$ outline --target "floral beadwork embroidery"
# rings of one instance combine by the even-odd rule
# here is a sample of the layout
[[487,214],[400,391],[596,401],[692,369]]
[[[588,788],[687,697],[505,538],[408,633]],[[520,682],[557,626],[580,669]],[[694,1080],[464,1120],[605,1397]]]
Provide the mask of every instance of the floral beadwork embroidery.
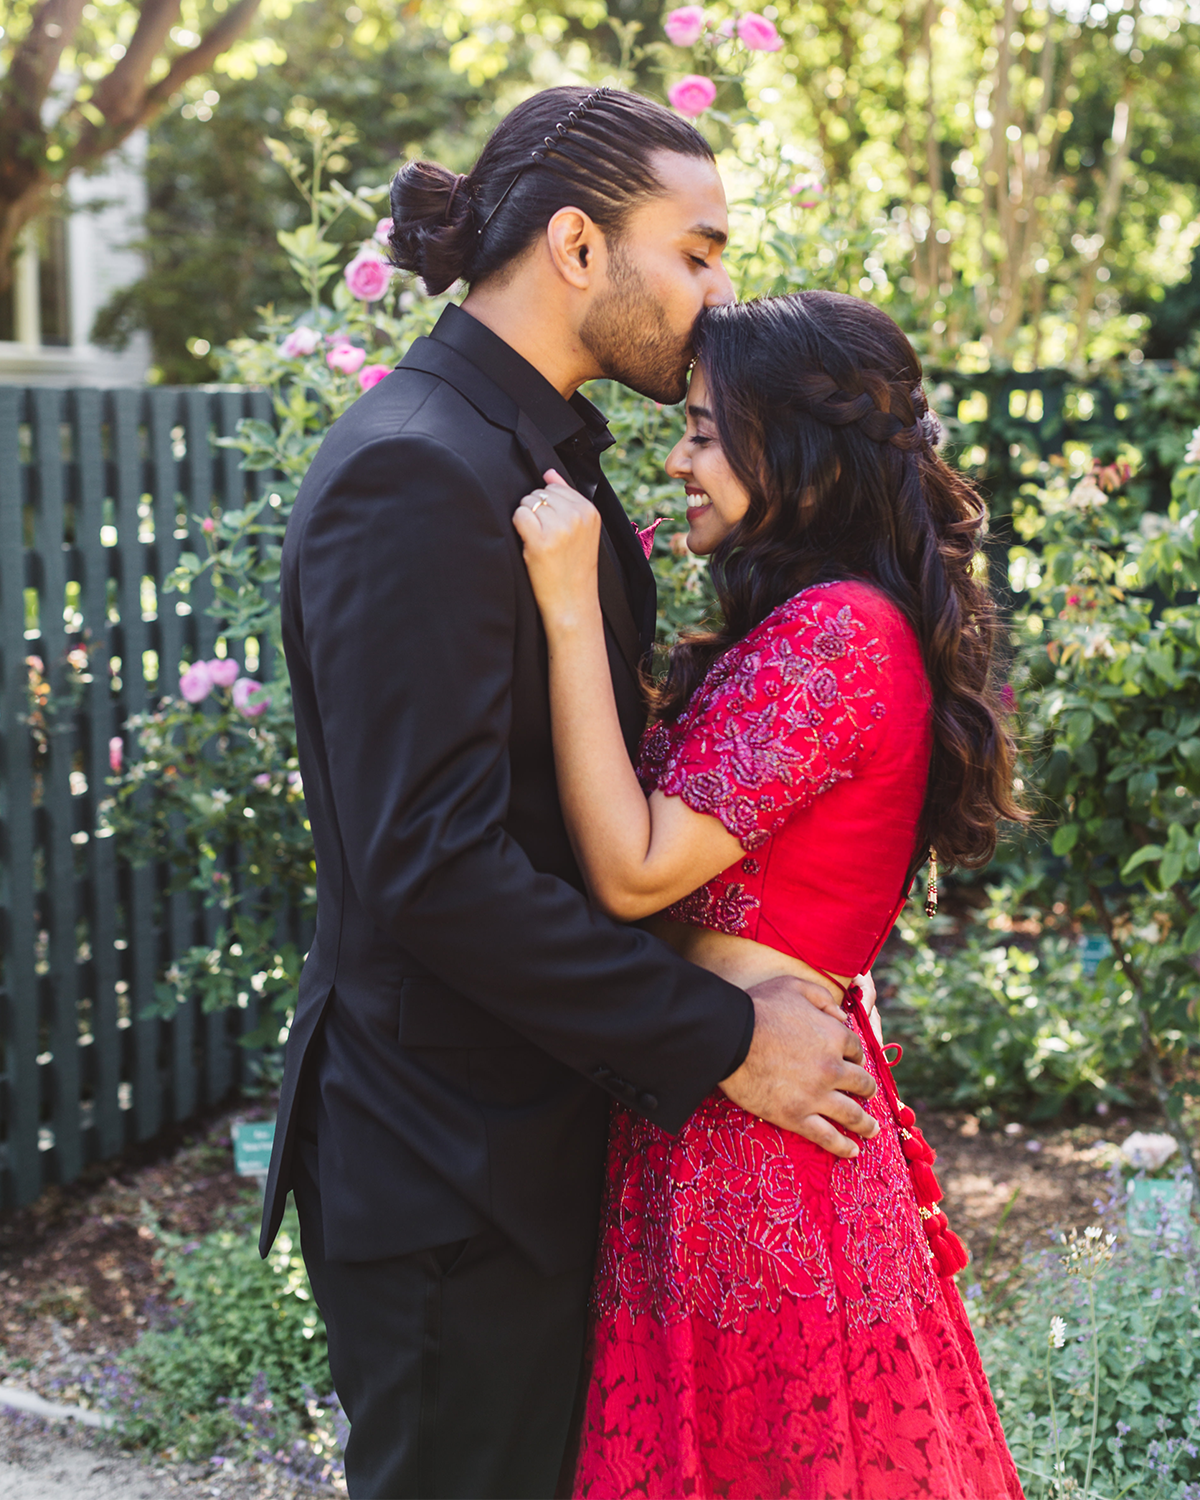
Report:
[[[790,598],[714,664],[684,711],[673,724],[656,724],[645,734],[637,772],[645,790],[680,796],[691,809],[717,817],[748,851],[759,852],[788,819],[834,785],[857,774],[879,747],[878,727],[887,714],[877,686],[890,655],[852,606],[824,598],[824,590],[836,585],[819,585]],[[763,860],[745,859],[737,881],[733,868],[668,909],[671,919],[753,938]]]
[[819,1299],[831,1313],[840,1302],[850,1330],[886,1321],[905,1329],[938,1297],[937,1282],[895,1126],[882,1091],[864,1106],[879,1120],[881,1130],[854,1161],[836,1159],[810,1143],[749,1116],[721,1094],[707,1098],[675,1138],[618,1105],[614,1111],[600,1254],[592,1301],[599,1316],[608,1318],[622,1305],[635,1317],[649,1313],[666,1326],[698,1315],[716,1328],[740,1330],[751,1313],[779,1308],[781,1295]]

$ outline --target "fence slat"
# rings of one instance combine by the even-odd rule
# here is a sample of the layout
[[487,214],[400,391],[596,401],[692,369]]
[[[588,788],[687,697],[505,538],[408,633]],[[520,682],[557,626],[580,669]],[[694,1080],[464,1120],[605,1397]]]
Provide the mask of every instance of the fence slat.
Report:
[[[110,770],[109,741],[117,734],[120,720],[111,683],[110,660],[115,653],[108,611],[108,585],[116,551],[102,542],[106,480],[104,445],[104,397],[96,389],[71,392],[76,440],[76,546],[78,555],[83,641],[89,653],[89,682],[86,686],[85,755],[88,827],[96,830],[98,808],[108,792],[105,783]],[[88,845],[88,876],[85,893],[91,952],[89,971],[92,1040],[87,1048],[94,1137],[91,1150],[97,1160],[116,1155],[123,1143],[123,1126],[119,1100],[121,1048],[116,986],[120,976],[115,944],[118,939],[118,877],[114,841],[95,832]]]
[[[144,491],[142,417],[145,393],[137,390],[122,390],[112,393],[113,492],[119,552],[119,639],[124,703],[131,715],[145,713],[151,706],[142,666],[152,643],[142,613],[143,547],[139,544],[139,511]],[[161,1123],[160,1024],[144,1013],[153,1005],[158,955],[155,915],[156,883],[154,869],[145,866],[125,872],[128,903],[125,934],[129,945],[124,983],[128,984],[128,1029],[132,1038],[132,1075],[128,1080],[132,1090],[132,1134],[138,1141],[156,1135]]]
[[34,1199],[42,1188],[42,1165],[38,1148],[39,1101],[35,952],[33,784],[29,733],[23,720],[28,711],[25,657],[25,605],[24,476],[22,471],[20,430],[26,408],[26,392],[0,386],[0,821],[0,900],[3,916],[0,949],[3,959],[3,1095],[4,1169],[0,1176],[0,1207],[9,1208]]
[[66,480],[62,452],[63,392],[52,387],[32,392],[33,441],[38,481],[34,507],[34,551],[40,563],[40,650],[51,691],[40,771],[40,813],[44,826],[41,841],[45,859],[40,920],[47,937],[48,972],[41,978],[43,1012],[40,1029],[45,1044],[40,1065],[52,1134],[44,1138],[48,1173],[54,1180],[71,1181],[83,1167],[80,1132],[78,963],[76,938],[74,820],[70,782],[75,727],[61,706],[70,703],[66,680],[68,641],[64,620],[66,593]]

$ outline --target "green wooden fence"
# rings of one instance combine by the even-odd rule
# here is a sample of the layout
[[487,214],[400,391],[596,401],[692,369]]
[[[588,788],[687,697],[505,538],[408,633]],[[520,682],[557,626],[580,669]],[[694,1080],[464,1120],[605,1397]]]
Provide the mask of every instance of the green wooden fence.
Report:
[[245,415],[271,419],[270,399],[261,392],[202,389],[25,389],[0,386],[0,1213],[31,1201],[49,1184],[70,1182],[90,1162],[103,1160],[224,1098],[240,1083],[246,1055],[235,1043],[245,1013],[203,1015],[184,1006],[170,1022],[145,1017],[157,976],[175,953],[204,940],[210,924],[187,896],[164,897],[162,873],[118,862],[111,840],[96,835],[96,809],[109,774],[109,742],[130,714],[145,710],[175,681],[181,654],[212,656],[216,632],[202,587],[183,603],[160,588],[181,553],[188,516],[243,503],[266,477],[241,473],[238,453],[215,446]]

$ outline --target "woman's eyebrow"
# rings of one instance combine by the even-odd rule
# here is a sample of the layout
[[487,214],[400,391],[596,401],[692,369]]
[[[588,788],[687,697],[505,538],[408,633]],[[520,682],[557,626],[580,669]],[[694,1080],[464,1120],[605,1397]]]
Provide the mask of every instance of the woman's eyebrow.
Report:
[[712,412],[706,407],[688,404],[687,413],[695,419],[712,419]]

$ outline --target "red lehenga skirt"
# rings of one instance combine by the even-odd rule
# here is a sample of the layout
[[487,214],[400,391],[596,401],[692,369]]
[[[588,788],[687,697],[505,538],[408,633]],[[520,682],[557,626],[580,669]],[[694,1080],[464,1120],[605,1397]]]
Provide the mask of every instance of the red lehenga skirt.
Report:
[[705,1102],[676,1138],[618,1107],[610,1138],[606,1203],[593,1306],[593,1366],[573,1495],[598,1500],[742,1497],[751,1500],[1020,1500],[1022,1493],[956,1285],[938,1270],[904,1146],[909,1144],[886,1063],[856,1006],[856,1024],[881,1091],[868,1105],[882,1128],[853,1161],[837,1159],[804,1139],[753,1118],[718,1093]]

